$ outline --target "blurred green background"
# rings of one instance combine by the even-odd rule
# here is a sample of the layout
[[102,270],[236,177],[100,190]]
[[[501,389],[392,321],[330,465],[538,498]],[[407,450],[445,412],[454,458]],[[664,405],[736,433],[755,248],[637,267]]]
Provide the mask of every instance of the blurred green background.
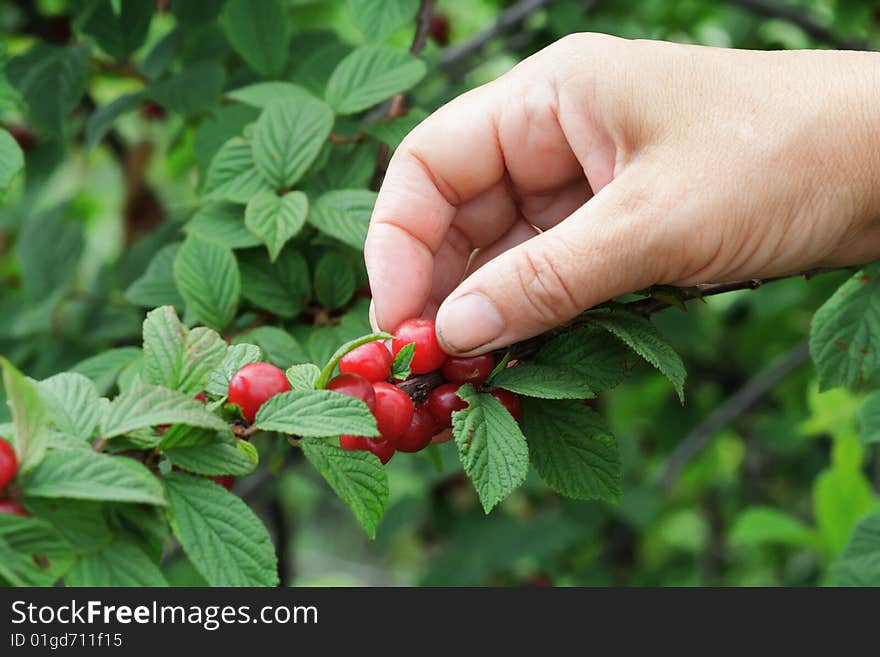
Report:
[[[624,468],[624,495],[619,506],[563,500],[533,477],[487,518],[462,472],[453,446],[446,444],[442,472],[424,458],[393,459],[388,467],[392,497],[376,541],[370,542],[313,469],[260,446],[273,477],[244,479],[238,489],[264,518],[281,546],[287,582],[293,585],[731,585],[818,585],[829,582],[829,569],[859,519],[876,508],[880,469],[879,451],[861,446],[855,419],[860,397],[840,390],[818,395],[805,345],[812,313],[847,276],[832,274],[807,280],[794,279],[689,305],[687,313],[672,309],[653,317],[684,358],[689,372],[687,406],[680,406],[669,384],[646,366],[596,403],[618,437]],[[143,309],[131,305],[120,292],[142,272],[155,248],[176,231],[195,203],[200,152],[197,123],[173,114],[158,120],[142,110],[119,117],[115,128],[136,154],[122,167],[106,145],[89,151],[42,140],[28,156],[28,183],[12,190],[0,213],[0,350],[34,378],[43,378],[111,345],[137,344]],[[500,0],[440,0],[435,7],[435,26],[422,54],[429,65],[429,76],[412,92],[412,105],[430,111],[463,91],[495,78],[532,53],[568,33],[582,31],[728,47],[766,49],[880,46],[880,2],[848,0],[757,1],[583,0],[508,2]],[[48,310],[34,302],[25,309],[12,291],[21,283],[21,265],[11,247],[25,215],[60,204],[83,225],[83,252],[70,268],[58,262],[58,277],[77,281]],[[321,45],[322,29],[347,45],[364,42],[344,0],[291,0],[288,5],[293,50],[304,33],[301,59]],[[61,28],[73,2],[0,2],[0,22],[7,54],[23,53],[35,40],[26,27],[35,16]],[[123,76],[108,75],[91,79],[89,92],[99,107],[140,84]],[[167,11],[154,15],[144,52],[163,38],[175,21]],[[182,557],[166,569],[173,584],[199,584],[198,576]],[[408,48],[414,28],[407,24],[389,37],[389,43]],[[1,116],[6,128],[19,126],[23,119],[11,108]],[[144,221],[132,226],[132,203]],[[145,189],[132,189],[132,176],[143,182]]]

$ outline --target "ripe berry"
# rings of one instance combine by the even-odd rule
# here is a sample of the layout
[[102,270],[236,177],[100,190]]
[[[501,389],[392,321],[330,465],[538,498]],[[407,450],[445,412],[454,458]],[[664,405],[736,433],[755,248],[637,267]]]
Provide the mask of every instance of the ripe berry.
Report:
[[457,392],[460,386],[455,383],[446,383],[432,390],[427,399],[426,404],[429,411],[441,428],[449,427],[452,423],[452,415],[453,411],[461,410],[467,407],[467,403],[457,396]]
[[387,440],[381,438],[375,439],[362,436],[340,435],[340,446],[346,450],[358,450],[369,451],[378,457],[384,465],[391,459],[395,451],[395,445],[393,441]]
[[17,502],[12,500],[0,500],[0,515],[6,514],[17,515],[25,517],[29,516],[28,512]]
[[143,103],[140,110],[141,115],[145,120],[158,121],[164,120],[167,115],[166,109],[154,101],[148,100]]
[[519,397],[514,393],[500,388],[496,388],[489,393],[498,400],[517,421],[521,418],[522,411]]
[[340,372],[345,373],[350,373],[359,375],[371,382],[383,381],[390,376],[393,358],[385,345],[377,340],[360,346],[343,356],[339,364]]
[[195,399],[205,404],[207,403],[206,393],[204,391],[199,393],[195,396]]
[[487,354],[468,358],[448,357],[441,369],[441,373],[448,381],[459,384],[470,383],[477,385],[484,383],[494,368],[494,357],[490,354]]
[[415,343],[415,349],[410,368],[413,374],[421,374],[433,371],[441,367],[446,359],[446,355],[441,348],[436,336],[434,321],[422,318],[406,320],[398,326],[392,344],[392,353],[396,356],[403,347],[411,343]]
[[397,440],[397,451],[413,453],[420,451],[430,444],[434,433],[437,428],[437,423],[425,404],[420,404],[414,407],[414,413],[410,425],[407,429]]
[[450,22],[446,15],[441,13],[438,13],[431,16],[429,27],[429,35],[438,45],[443,46],[448,45],[450,36]]
[[371,412],[375,414],[377,405],[376,398],[372,384],[367,379],[357,374],[349,373],[345,373],[337,376],[330,380],[326,388],[346,395],[360,399],[365,402]]
[[0,436],[0,493],[4,490],[9,483],[15,476],[18,470],[18,463],[15,451],[10,443]]
[[376,398],[376,408],[374,413],[379,431],[383,439],[390,441],[394,441],[404,433],[410,425],[414,412],[414,407],[411,398],[402,390],[396,386],[385,382],[378,382],[373,384]]
[[219,475],[210,477],[213,481],[222,486],[227,490],[231,490],[232,487],[235,481],[235,477],[231,475]]
[[238,405],[241,409],[242,415],[246,420],[253,422],[260,407],[270,398],[280,393],[290,390],[290,385],[283,371],[279,368],[269,363],[261,362],[246,364],[233,375],[228,388],[228,399],[230,403]]

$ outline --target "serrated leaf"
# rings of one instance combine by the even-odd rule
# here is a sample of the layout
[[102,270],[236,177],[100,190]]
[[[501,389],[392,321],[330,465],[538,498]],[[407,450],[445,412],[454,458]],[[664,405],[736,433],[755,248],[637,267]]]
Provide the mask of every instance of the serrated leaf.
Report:
[[577,373],[567,368],[554,365],[545,365],[534,363],[521,363],[513,367],[506,368],[498,373],[493,380],[493,385],[526,396],[547,399],[586,399],[594,396],[590,388]]
[[99,395],[95,384],[83,375],[65,371],[38,383],[39,391],[47,411],[50,423],[62,432],[85,441],[91,438],[99,422],[103,407],[99,402]]
[[662,373],[673,384],[680,400],[684,403],[684,384],[686,376],[685,366],[680,357],[652,323],[647,319],[631,312],[621,309],[598,309],[585,314],[586,318],[613,334]]
[[168,110],[189,116],[197,114],[209,108],[221,94],[225,80],[225,71],[221,63],[214,61],[203,61],[186,66],[176,74],[156,81],[145,90],[146,95]]
[[288,248],[282,251],[274,264],[269,261],[265,252],[251,251],[239,254],[238,258],[242,281],[242,296],[251,303],[280,317],[289,318],[299,316],[311,297],[310,276],[307,259],[298,251]]
[[858,417],[861,441],[866,444],[880,443],[880,392],[874,392],[865,399],[860,408]]
[[615,387],[622,381],[626,373],[637,357],[622,341],[601,328],[588,326],[564,333],[552,339],[540,349],[535,358],[537,364],[567,367],[577,372],[587,385],[596,391]]
[[233,340],[233,344],[248,343],[255,344],[261,348],[267,361],[281,368],[286,368],[294,364],[304,363],[310,360],[298,342],[289,333],[275,326],[261,326],[236,336]]
[[205,179],[212,160],[217,153],[228,140],[242,135],[246,127],[255,122],[259,115],[259,111],[254,108],[239,104],[230,104],[214,107],[207,118],[201,121],[195,131],[192,144],[192,150],[198,164],[202,186],[205,187]]
[[524,398],[521,426],[528,442],[532,462],[543,480],[560,494],[577,499],[600,499],[616,502],[621,495],[621,465],[616,443],[613,436],[601,417],[586,406],[576,401],[542,401]]
[[361,46],[344,58],[335,69],[328,82],[325,94],[327,101],[336,112],[343,115],[357,113],[412,87],[423,78],[427,70],[424,62],[407,53],[380,46]]
[[846,546],[835,562],[832,569],[834,580],[838,586],[880,587],[880,513],[875,513],[861,520],[856,527]]
[[503,405],[488,393],[477,393],[469,383],[459,388],[458,396],[468,403],[468,407],[453,413],[453,432],[461,461],[477,492],[486,514],[525,480],[529,464],[529,451],[525,437],[517,423]]
[[21,473],[25,473],[37,466],[44,457],[49,436],[47,410],[36,385],[15,368],[6,358],[0,356],[0,365],[3,369],[2,379],[8,406],[11,410],[13,429],[11,443],[15,450]]
[[273,545],[266,529],[250,508],[238,497],[230,493],[211,480],[173,471],[164,480],[170,504],[168,515],[172,530],[195,568],[210,585],[238,587],[261,586],[274,586],[278,584],[277,561]]
[[22,487],[26,498],[66,498],[84,500],[103,500],[164,506],[166,502],[161,485],[156,477],[139,462],[127,457],[112,456],[87,450],[72,450],[57,452],[49,452],[38,466],[24,479]]
[[223,144],[212,159],[205,176],[204,191],[209,199],[222,200],[240,203],[247,203],[253,195],[271,188],[255,165],[253,152],[250,144],[241,137],[233,137]]
[[57,578],[57,574],[43,570],[35,563],[32,556],[15,550],[4,540],[0,537],[0,578],[13,586],[20,587],[51,586]]
[[225,341],[213,330],[201,326],[190,330],[180,322],[174,309],[169,306],[163,306],[148,313],[143,325],[144,363],[144,382],[163,386],[189,394],[196,394],[203,391],[211,374],[223,361],[227,347]]
[[846,282],[815,313],[811,324],[810,341],[810,352],[819,375],[820,392],[838,386],[853,388],[870,379],[880,370],[880,262],[865,267]]
[[253,137],[253,159],[260,173],[276,191],[286,190],[301,178],[318,155],[330,134],[333,126],[333,112],[326,104],[311,96],[305,95],[293,103],[280,100],[269,105],[263,112],[255,125]]
[[162,247],[154,256],[144,273],[129,286],[125,293],[125,297],[128,302],[142,307],[153,308],[166,305],[183,308],[184,302],[175,285],[173,273],[173,264],[180,247],[179,242]]
[[216,398],[222,398],[227,396],[229,383],[233,375],[242,367],[247,364],[259,361],[262,357],[262,350],[258,346],[244,343],[230,346],[219,366],[215,368],[210,377],[206,389],[208,394]]
[[356,25],[369,40],[382,41],[397,28],[413,21],[419,9],[419,0],[386,0],[382,2],[375,2],[375,0],[349,0],[348,3]]
[[363,250],[370,219],[377,195],[376,193],[368,190],[334,190],[324,194],[309,208],[308,222],[322,232],[358,250]]
[[248,442],[241,440],[236,440],[233,444],[215,441],[211,444],[183,446],[166,449],[163,453],[170,462],[184,470],[203,475],[226,475],[243,476],[251,473],[257,466],[259,459],[256,449]]
[[204,239],[216,241],[231,249],[244,249],[261,245],[260,239],[246,228],[244,221],[244,211],[240,206],[226,203],[209,203],[198,210],[184,227],[185,233],[196,235]]
[[729,538],[731,545],[738,546],[777,545],[810,546],[816,545],[816,532],[796,518],[781,510],[770,507],[755,507],[744,509],[736,519],[731,529]]
[[367,343],[382,340],[386,340],[394,338],[391,334],[384,332],[374,332],[348,341],[339,347],[332,355],[322,370],[319,378],[316,383],[316,388],[323,389],[327,385],[340,361],[347,353]]
[[281,250],[288,241],[299,233],[305,223],[308,210],[308,197],[302,192],[289,192],[281,196],[271,191],[264,191],[251,198],[246,207],[245,214],[245,226],[265,244],[272,262],[276,260]]
[[81,556],[65,578],[67,586],[84,587],[167,587],[168,584],[158,567],[138,546],[125,541],[117,540],[99,551],[91,554]]
[[290,391],[276,395],[263,404],[257,413],[255,423],[258,429],[283,433],[303,437],[323,437],[343,434],[358,435],[371,437],[379,435],[375,418],[365,403],[359,399],[328,390],[314,390],[310,391]]
[[176,285],[187,306],[202,323],[218,331],[222,331],[235,315],[241,291],[241,281],[237,263],[231,250],[219,244],[191,235],[181,245],[174,262],[174,277]]
[[233,438],[229,436],[224,437],[215,430],[191,426],[183,424],[174,424],[166,429],[158,443],[158,447],[161,451],[175,449],[181,447],[187,447],[211,445],[223,440],[227,442],[232,442]]
[[178,423],[220,431],[228,432],[229,428],[221,418],[207,410],[203,404],[189,395],[158,386],[141,385],[123,393],[111,403],[102,421],[101,430],[103,438],[111,438],[136,430],[166,424],[170,425]]
[[142,357],[142,350],[136,347],[123,347],[103,352],[88,358],[76,364],[71,371],[80,373],[94,382],[100,395],[106,393],[116,380],[120,372],[132,362]]
[[0,130],[0,191],[5,191],[9,186],[14,178],[24,167],[24,157],[23,152],[16,141],[8,131],[4,130]]
[[8,545],[18,552],[52,558],[57,556],[62,557],[72,554],[72,546],[55,529],[52,525],[38,518],[32,517],[24,517],[14,514],[0,514],[0,540],[6,541]]
[[[51,498],[29,498],[26,502],[27,510],[51,525],[72,547],[75,553],[80,554],[96,551],[111,541],[113,537],[104,517],[103,508],[104,503],[100,501],[89,501]],[[144,507],[136,506],[137,511],[141,514]]]
[[334,491],[350,508],[371,539],[375,538],[377,526],[386,508],[389,492],[387,474],[376,455],[361,451],[346,451],[337,446],[321,440],[303,440],[301,445],[304,455],[325,479]]
[[391,373],[393,379],[400,380],[404,380],[410,377],[411,373],[410,366],[415,350],[415,343],[410,343],[401,348],[392,361],[392,368]]
[[293,391],[303,391],[314,390],[321,373],[320,368],[313,364],[309,363],[294,365],[287,369],[286,375]]
[[350,257],[343,253],[332,251],[323,253],[315,268],[314,277],[314,292],[319,303],[327,309],[336,309],[342,307],[350,300],[356,291],[357,281],[355,272]]
[[248,85],[228,92],[226,96],[231,99],[258,108],[263,109],[276,102],[280,101],[291,104],[312,102],[316,98],[305,88],[289,82],[277,81],[264,81]]
[[266,77],[276,76],[282,72],[287,58],[289,33],[288,28],[289,22],[284,10],[284,4],[279,0],[261,0],[255,3],[249,0],[228,0],[221,16],[220,22],[231,45],[252,69]]

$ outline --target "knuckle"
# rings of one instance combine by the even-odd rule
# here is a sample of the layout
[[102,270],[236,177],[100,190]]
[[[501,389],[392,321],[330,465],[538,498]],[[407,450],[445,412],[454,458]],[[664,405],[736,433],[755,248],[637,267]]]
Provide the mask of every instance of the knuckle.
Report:
[[547,325],[554,326],[569,320],[582,310],[571,288],[571,284],[561,272],[558,265],[545,249],[530,251],[523,249],[515,268],[518,281],[524,300],[531,308],[535,317]]

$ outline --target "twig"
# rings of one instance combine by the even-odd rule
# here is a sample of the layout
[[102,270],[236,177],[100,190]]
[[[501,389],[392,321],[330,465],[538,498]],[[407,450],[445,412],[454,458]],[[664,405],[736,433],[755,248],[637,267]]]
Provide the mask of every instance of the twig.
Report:
[[668,492],[681,470],[727,425],[750,408],[781,381],[786,376],[809,359],[809,350],[807,342],[803,342],[792,349],[748,382],[722,404],[707,418],[690,432],[679,444],[668,459],[665,467],[658,480],[658,485],[664,492]]

